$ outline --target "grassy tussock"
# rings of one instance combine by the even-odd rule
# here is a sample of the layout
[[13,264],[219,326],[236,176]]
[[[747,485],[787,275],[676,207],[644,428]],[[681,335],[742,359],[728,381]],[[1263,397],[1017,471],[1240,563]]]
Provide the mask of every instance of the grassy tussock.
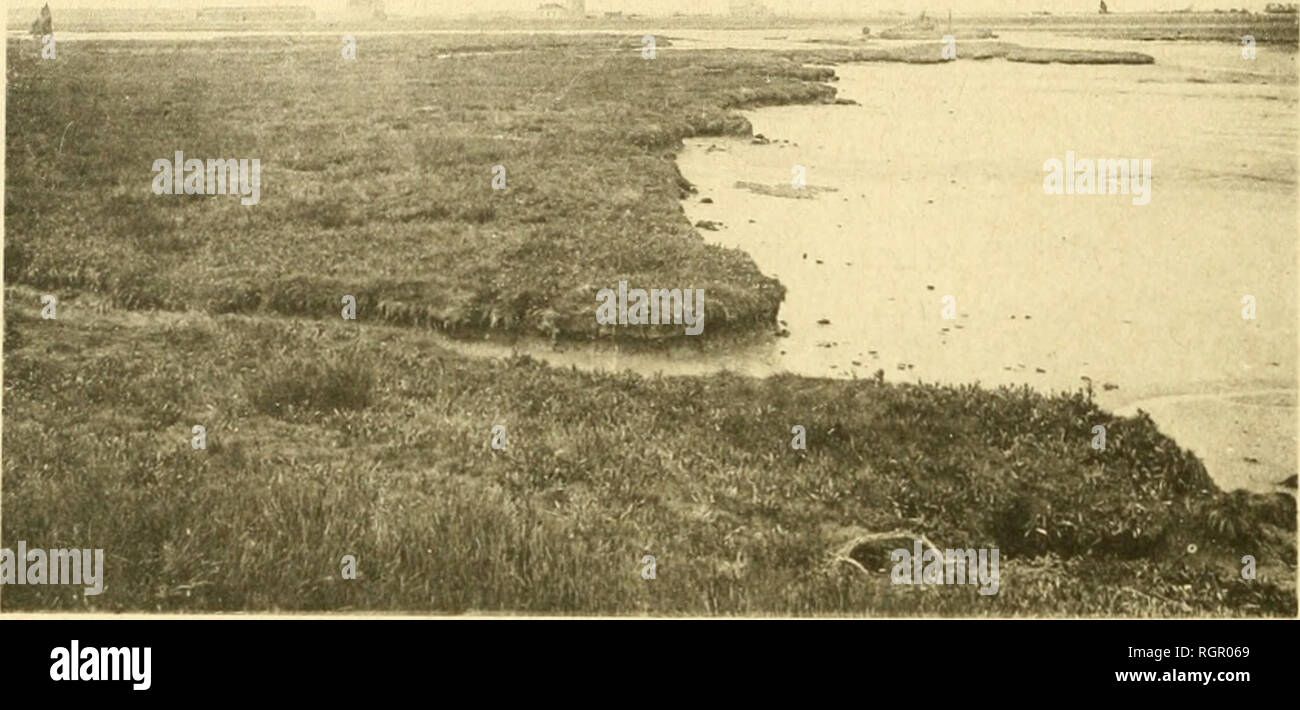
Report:
[[344,357],[322,361],[318,359],[296,359],[285,362],[276,362],[274,368],[264,369],[247,380],[246,395],[258,412],[277,417],[292,417],[296,411],[317,412],[328,412],[344,410],[363,410],[370,404],[374,382],[374,372],[355,357]]

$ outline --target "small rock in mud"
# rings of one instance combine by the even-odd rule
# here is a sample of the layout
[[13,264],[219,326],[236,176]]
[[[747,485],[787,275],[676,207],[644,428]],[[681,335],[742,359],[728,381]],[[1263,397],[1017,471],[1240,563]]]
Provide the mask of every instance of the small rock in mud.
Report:
[[1118,389],[1118,385],[1110,383],[1103,383],[1103,390],[1108,391]]
[[713,200],[711,198],[705,197],[700,200],[701,205],[702,204],[713,204]]
[[1036,372],[1040,374],[1046,374],[1046,370],[1042,368],[1035,368]]
[[717,231],[722,227],[722,223],[710,220],[701,220],[696,222],[694,226],[701,229],[705,229],[711,231]]
[[830,324],[830,323],[829,319],[823,318],[816,321],[820,325],[826,325]]

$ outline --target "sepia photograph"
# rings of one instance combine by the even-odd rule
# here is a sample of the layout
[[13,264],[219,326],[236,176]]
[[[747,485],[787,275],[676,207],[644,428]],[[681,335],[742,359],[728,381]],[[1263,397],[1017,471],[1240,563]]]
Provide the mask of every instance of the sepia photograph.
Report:
[[[204,616],[573,619],[1294,619],[1297,615],[1297,169],[1300,156],[1297,4],[1183,0],[14,0],[5,7],[3,401],[0,497],[0,617]],[[148,690],[150,656],[71,636],[44,661],[52,681],[112,679]],[[1124,657],[1164,670],[1178,651],[1129,648]],[[1217,671],[1231,671],[1234,648],[1219,648]]]

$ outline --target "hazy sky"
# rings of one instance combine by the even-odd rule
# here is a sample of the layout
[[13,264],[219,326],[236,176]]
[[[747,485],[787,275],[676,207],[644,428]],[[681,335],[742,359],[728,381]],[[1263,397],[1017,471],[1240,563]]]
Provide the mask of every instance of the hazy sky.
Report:
[[[782,14],[832,13],[842,11],[902,10],[912,12],[927,10],[934,14],[974,12],[1046,10],[1056,12],[1096,12],[1097,0],[765,0],[768,7]],[[305,5],[321,8],[342,6],[347,0],[48,0],[56,20],[58,7],[151,7],[188,8],[229,5]],[[720,14],[726,12],[730,0],[587,0],[586,6],[589,13],[616,11],[657,14],[713,12]],[[1108,0],[1109,7],[1114,11],[1168,10],[1191,6],[1197,9],[1244,7],[1260,11],[1267,2],[1261,0]],[[469,12],[516,11],[534,10],[543,0],[427,0],[430,7],[449,14],[463,14]],[[12,6],[40,5],[41,0],[13,0]],[[388,0],[394,5],[408,0]]]

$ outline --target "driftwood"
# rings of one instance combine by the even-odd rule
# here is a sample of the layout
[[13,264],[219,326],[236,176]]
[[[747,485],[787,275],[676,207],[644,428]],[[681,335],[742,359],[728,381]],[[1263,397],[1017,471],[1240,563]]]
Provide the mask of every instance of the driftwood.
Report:
[[856,568],[864,574],[870,577],[872,573],[851,557],[851,552],[863,543],[892,539],[920,540],[925,547],[934,551],[942,557],[942,551],[924,535],[905,530],[897,530],[885,532],[868,533],[857,536],[849,540],[836,549],[832,557],[832,563],[841,562],[848,564]]

